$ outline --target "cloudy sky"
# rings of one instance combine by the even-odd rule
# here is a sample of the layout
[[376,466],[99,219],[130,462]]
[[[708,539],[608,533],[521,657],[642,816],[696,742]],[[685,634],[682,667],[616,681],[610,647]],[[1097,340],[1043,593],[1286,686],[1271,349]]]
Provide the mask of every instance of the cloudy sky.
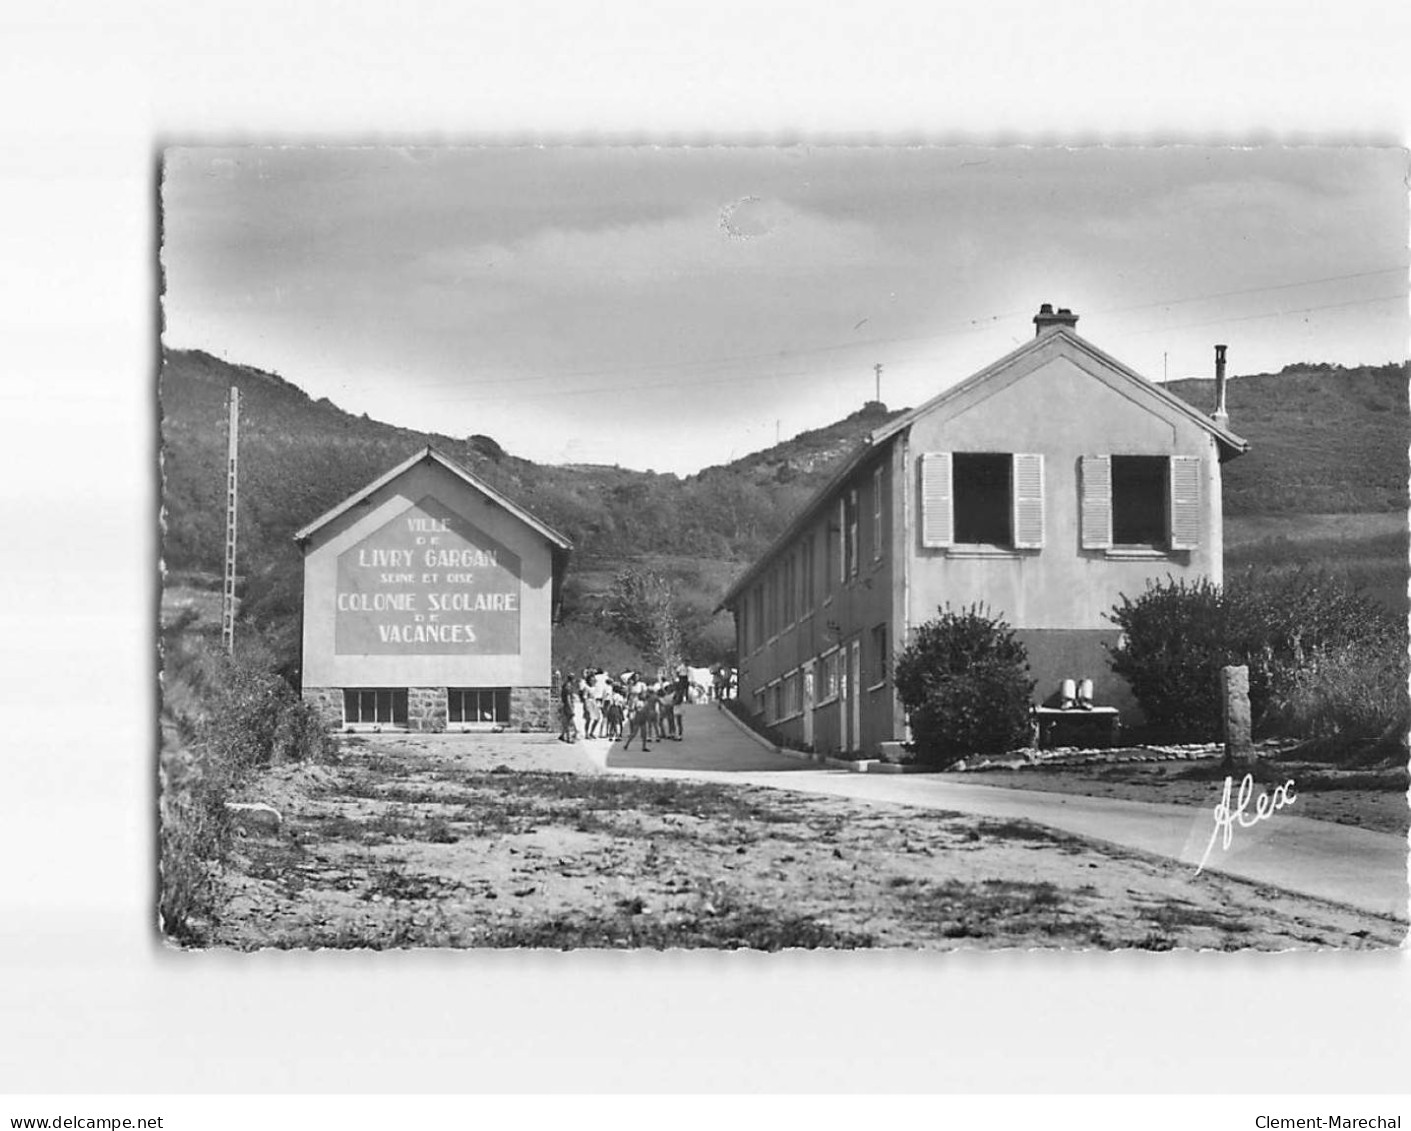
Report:
[[841,417],[874,396],[874,364],[882,363],[882,399],[892,406],[914,405],[1027,340],[1040,302],[1073,308],[1084,336],[1153,379],[1211,374],[1213,342],[1228,342],[1232,374],[1267,371],[1298,360],[1378,364],[1407,356],[1406,160],[1389,149],[698,148],[656,149],[584,147],[537,149],[183,149],[167,153],[162,192],[165,342],[271,370],[352,412],[453,436],[485,432],[513,452],[542,462],[595,462],[688,474]]

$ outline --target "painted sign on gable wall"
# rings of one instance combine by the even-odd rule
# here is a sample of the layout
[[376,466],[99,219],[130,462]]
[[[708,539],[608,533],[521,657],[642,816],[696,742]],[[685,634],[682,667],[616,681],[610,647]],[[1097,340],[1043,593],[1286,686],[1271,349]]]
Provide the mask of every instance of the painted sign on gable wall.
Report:
[[520,557],[430,496],[425,498],[338,556],[335,601],[335,653],[342,655],[396,654],[401,655],[503,655],[520,653],[521,567]]

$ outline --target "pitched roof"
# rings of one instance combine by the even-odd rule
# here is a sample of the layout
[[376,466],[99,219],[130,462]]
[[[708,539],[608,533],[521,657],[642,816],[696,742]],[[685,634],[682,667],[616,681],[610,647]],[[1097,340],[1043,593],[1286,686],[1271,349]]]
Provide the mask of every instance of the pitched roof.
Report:
[[783,531],[729,588],[716,607],[718,611],[729,606],[757,576],[778,551],[814,520],[822,506],[850,476],[920,418],[945,405],[961,398],[978,386],[992,380],[1061,338],[1209,432],[1220,443],[1223,458],[1232,458],[1248,450],[1249,443],[1187,403],[1139,374],[1066,327],[1058,327],[1036,337],[965,379],[867,434]]
[[867,440],[874,444],[905,430],[917,419],[1009,369],[1032,353],[1038,352],[1057,339],[1066,339],[1081,351],[1158,399],[1212,434],[1221,444],[1225,458],[1232,458],[1248,450],[1249,443],[1183,400],[1147,379],[1068,328],[1055,328],[1033,339],[967,378],[871,433]]
[[295,542],[302,543],[324,526],[421,462],[428,460],[441,466],[467,484],[483,494],[536,531],[561,550],[572,550],[572,543],[565,537],[436,449],[428,445],[352,495],[293,535]]

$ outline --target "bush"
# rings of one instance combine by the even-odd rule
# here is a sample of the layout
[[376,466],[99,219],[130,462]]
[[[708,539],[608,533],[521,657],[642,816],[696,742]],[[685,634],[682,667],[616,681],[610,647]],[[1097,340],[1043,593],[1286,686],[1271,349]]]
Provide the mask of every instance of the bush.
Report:
[[938,608],[938,617],[920,626],[895,662],[895,685],[907,712],[916,750],[921,761],[946,766],[968,755],[1001,753],[1026,743],[1029,733],[1029,711],[1034,682],[1029,676],[1026,651],[1006,622],[991,615],[986,606],[976,605],[962,611]]
[[237,774],[256,767],[291,761],[321,761],[333,754],[337,743],[327,732],[313,709],[302,701],[288,683],[265,667],[266,655],[247,654],[217,659],[206,711],[197,729],[197,740],[218,762]]
[[233,775],[208,755],[172,745],[162,751],[159,851],[160,885],[158,909],[160,929],[169,937],[180,942],[199,945],[205,941],[217,915],[217,871],[229,844],[231,825],[225,805]]
[[1108,617],[1124,631],[1120,645],[1111,651],[1110,668],[1127,682],[1144,713],[1149,727],[1171,741],[1202,741],[1218,736],[1222,718],[1219,685],[1219,668],[1233,661],[1227,643],[1225,599],[1222,590],[1204,578],[1192,583],[1169,578],[1164,582],[1149,581],[1146,591],[1135,601],[1124,595]]
[[[1251,712],[1256,734],[1309,737],[1319,728],[1385,729],[1400,717],[1405,703],[1405,635],[1396,618],[1347,580],[1316,569],[1277,573],[1245,572],[1221,589],[1205,579],[1153,581],[1136,601],[1125,596],[1108,617],[1123,630],[1123,641],[1111,654],[1111,668],[1128,682],[1153,729],[1176,741],[1217,741],[1223,736],[1219,673],[1223,665],[1242,664],[1248,666]],[[1398,696],[1387,668],[1402,672]],[[1369,697],[1363,683],[1369,680],[1382,689]]]
[[1337,748],[1363,747],[1370,758],[1405,756],[1405,729],[1408,719],[1408,655],[1399,641],[1370,642],[1321,649],[1272,689],[1267,717],[1270,729],[1280,734],[1301,736]]

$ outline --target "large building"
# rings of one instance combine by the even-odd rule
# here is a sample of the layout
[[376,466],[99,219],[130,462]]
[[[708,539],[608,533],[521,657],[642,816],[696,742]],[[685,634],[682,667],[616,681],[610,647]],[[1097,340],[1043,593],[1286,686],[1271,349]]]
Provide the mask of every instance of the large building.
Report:
[[1140,717],[1129,689],[1110,669],[1108,649],[1120,635],[1107,616],[1123,595],[1138,596],[1152,578],[1222,577],[1221,464],[1248,448],[1228,427],[1223,408],[1223,347],[1217,348],[1218,410],[1209,417],[1134,372],[1075,333],[1076,315],[1043,306],[1031,342],[870,434],[762,557],[737,580],[721,602],[736,617],[740,696],[756,717],[789,740],[826,753],[875,754],[879,743],[905,738],[905,715],[891,681],[892,658],[913,628],[935,617],[941,605],[959,609],[980,603],[1009,622],[1027,648],[1037,704],[1052,703],[1064,679],[1092,679],[1097,703],[1117,708],[1127,722]]
[[551,626],[571,545],[564,537],[433,448],[426,447],[294,535],[304,552],[303,694],[329,725],[342,729],[472,730],[497,728],[548,729],[554,724],[551,684]]

